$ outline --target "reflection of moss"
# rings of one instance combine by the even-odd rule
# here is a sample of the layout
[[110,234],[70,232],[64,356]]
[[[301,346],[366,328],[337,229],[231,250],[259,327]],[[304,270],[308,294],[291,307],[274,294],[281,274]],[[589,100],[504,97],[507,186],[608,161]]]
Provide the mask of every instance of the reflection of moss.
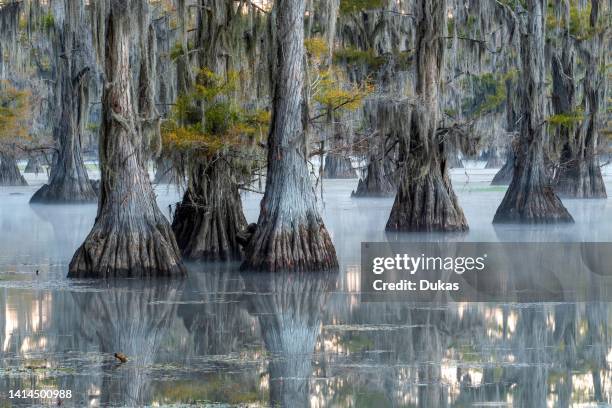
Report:
[[557,383],[562,379],[564,379],[566,376],[564,372],[558,371],[551,369],[548,373],[548,377],[547,382],[549,385]]
[[479,352],[475,348],[473,344],[469,343],[464,343],[460,344],[456,344],[454,348],[458,356],[458,359],[464,362],[473,363],[477,363],[481,362],[481,356]]
[[346,347],[351,353],[360,352],[365,350],[369,350],[373,348],[374,344],[372,340],[362,335],[349,335],[344,339],[344,343]]
[[374,407],[379,408],[388,407],[392,407],[393,405],[386,394],[382,392],[378,391],[374,391],[370,392],[364,393],[363,392],[355,394],[355,407]]
[[501,381],[504,373],[503,367],[499,366],[496,366],[493,371],[493,373],[494,381],[497,382]]
[[238,383],[229,376],[210,376],[199,381],[191,380],[170,382],[170,383],[165,382],[158,386],[154,401],[166,404],[186,403],[189,404],[209,402],[219,402],[238,405],[259,403],[265,406],[266,400],[255,386],[251,383],[246,390],[243,382]]

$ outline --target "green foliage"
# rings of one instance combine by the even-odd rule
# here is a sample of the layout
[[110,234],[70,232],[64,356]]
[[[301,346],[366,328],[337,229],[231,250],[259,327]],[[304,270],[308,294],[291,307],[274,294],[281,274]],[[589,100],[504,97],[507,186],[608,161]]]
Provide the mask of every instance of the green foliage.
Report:
[[350,47],[348,48],[344,48],[336,49],[333,54],[333,60],[334,64],[343,65],[348,65],[365,66],[370,71],[376,71],[382,66],[390,60],[394,59],[399,70],[407,70],[413,63],[414,59],[414,55],[413,51],[404,51],[382,55],[376,55],[372,49],[364,50]]
[[586,6],[582,8],[579,7],[577,0],[572,0],[570,3],[570,25],[569,23],[570,34],[578,38],[583,39],[590,37],[593,33],[590,24],[591,3],[587,2]]
[[312,98],[317,102],[319,107],[322,112],[319,116],[326,116],[332,113],[341,111],[354,110],[358,109],[362,104],[364,98],[373,91],[373,87],[368,80],[361,85],[342,85],[347,82],[342,80],[342,71],[333,67],[313,73],[317,79],[311,89]]
[[225,78],[207,69],[203,69],[198,73],[194,92],[179,96],[173,108],[171,118],[165,122],[162,131],[164,145],[171,150],[196,151],[205,155],[212,155],[229,148],[238,148],[248,143],[256,135],[263,135],[266,131],[270,121],[270,114],[265,111],[247,111],[237,104],[233,95],[237,88],[239,77],[238,72],[229,72]]
[[53,14],[49,13],[44,16],[43,15],[42,25],[44,28],[48,30],[53,28],[55,24],[55,20]]
[[170,59],[174,61],[180,57],[184,54],[184,51],[182,46],[180,43],[176,43],[173,47],[170,52]]
[[525,9],[527,8],[527,4],[526,0],[499,0],[499,3],[503,4],[509,7],[514,10],[516,10],[519,6]]
[[231,71],[227,74],[227,78],[216,74],[212,71],[204,67],[198,74],[196,86],[196,97],[209,102],[220,96],[229,96],[230,94],[238,89],[239,73],[235,71]]
[[355,12],[382,8],[385,4],[385,0],[340,0],[339,10],[340,14],[349,14]]
[[305,47],[308,54],[310,58],[323,58],[327,54],[328,50],[328,46],[327,42],[324,38],[320,37],[313,37],[305,40]]
[[462,110],[469,115],[481,115],[498,111],[505,103],[507,96],[505,82],[507,80],[511,80],[514,73],[511,71],[501,76],[497,76],[491,73],[487,73],[480,76],[476,76],[472,78],[474,91],[474,97],[464,100]]
[[30,113],[29,93],[17,89],[12,86],[6,81],[0,81],[0,142],[5,141],[13,141],[17,139],[28,139],[29,124],[28,122]]
[[375,55],[374,50],[362,50],[352,47],[335,50],[333,55],[334,63],[344,63],[350,65],[365,65],[370,69],[378,69],[385,61],[384,57]]
[[552,115],[548,119],[548,124],[553,127],[561,127],[570,129],[573,128],[584,120],[584,112],[580,109],[572,112]]
[[189,404],[209,402],[222,401],[232,405],[247,406],[262,406],[267,405],[265,395],[260,395],[259,391],[256,384],[250,383],[246,384],[237,382],[235,376],[219,375],[213,376],[209,375],[199,381],[184,380],[171,382],[167,385],[163,385],[156,390],[155,399],[162,404],[174,404],[185,403]]
[[[569,31],[572,36],[579,40],[586,40],[590,38],[595,34],[599,32],[605,28],[601,21],[597,22],[596,26],[592,28],[590,21],[591,7],[591,3],[587,2],[583,5],[577,0],[570,0]],[[555,12],[555,5],[549,1],[546,25],[548,30],[553,30],[565,26],[566,22],[564,17],[558,18]]]
[[455,25],[455,17],[451,15],[451,16],[448,17],[447,22],[447,33],[450,35],[452,35],[454,31]]

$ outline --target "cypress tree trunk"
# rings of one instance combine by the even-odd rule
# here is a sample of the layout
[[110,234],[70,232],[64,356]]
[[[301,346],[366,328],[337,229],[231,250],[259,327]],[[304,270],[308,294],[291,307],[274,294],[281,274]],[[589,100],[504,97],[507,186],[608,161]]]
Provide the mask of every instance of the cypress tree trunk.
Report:
[[506,94],[506,131],[513,136],[508,145],[506,155],[506,161],[502,167],[493,178],[491,185],[508,185],[511,183],[513,175],[515,158],[515,148],[516,150],[514,135],[517,131],[518,116],[517,109],[516,87],[513,80],[511,78],[507,78],[505,82]]
[[396,190],[385,170],[383,162],[384,159],[375,153],[370,155],[365,177],[359,180],[358,185],[356,190],[352,192],[351,196],[356,198],[365,197],[390,197],[394,195]]
[[400,138],[401,149],[404,158],[397,193],[386,228],[389,231],[466,231],[468,227],[467,222],[453,190],[448,172],[444,143],[437,135],[439,116],[439,95],[445,47],[443,40],[446,23],[446,1],[420,0],[418,4],[418,20],[416,34],[416,90],[419,100],[411,115],[410,132],[403,132]]
[[235,182],[232,178],[230,164],[221,158],[211,163],[201,163],[194,165],[190,181],[190,185],[185,194],[182,202],[177,205],[172,228],[176,236],[177,242],[183,257],[193,260],[222,261],[241,260],[241,250],[238,240],[238,234],[246,227],[247,223],[243,213],[241,199]]
[[64,19],[63,26],[56,35],[54,47],[58,52],[57,63],[58,78],[56,86],[57,104],[60,108],[60,114],[53,129],[54,138],[58,145],[57,156],[53,162],[49,183],[42,186],[31,198],[30,203],[50,203],[93,202],[97,200],[97,195],[90,182],[81,154],[81,139],[89,112],[89,75],[92,58],[87,51],[92,45],[84,40],[87,38],[82,1],[64,0]]
[[324,166],[323,177],[329,179],[352,179],[356,178],[356,174],[352,166],[350,158],[345,156],[341,154],[332,153],[328,153],[325,158],[325,162]]
[[4,152],[0,152],[0,186],[27,186],[28,184],[18,168],[17,163],[15,158],[12,154]]
[[[558,134],[563,143],[555,188],[556,192],[563,197],[578,198],[607,198],[606,191],[598,160],[598,121],[600,100],[599,89],[602,84],[599,65],[601,61],[601,53],[599,39],[599,34],[595,33],[587,46],[589,49],[584,53],[587,70],[583,83],[584,89],[584,102],[586,114],[586,119],[583,126],[563,126],[558,129]],[[574,76],[574,57],[569,30],[570,11],[568,2],[559,3],[565,6],[563,12],[565,24],[564,31],[563,51],[561,56],[554,54],[552,60],[553,94],[553,107],[556,114],[572,115],[576,109],[575,103],[576,83]],[[595,5],[591,9],[591,25],[594,29],[597,24],[599,8]]]
[[[143,0],[131,0],[126,3],[119,0],[111,0],[110,13],[107,21],[105,61],[106,82],[103,95],[102,125],[100,139],[101,187],[97,217],[92,230],[81,247],[76,252],[70,264],[69,277],[87,277],[102,278],[113,277],[178,276],[186,274],[180,259],[179,250],[169,224],[158,207],[146,167],[148,152],[144,139],[150,136],[149,105],[144,102],[150,84],[147,80],[146,69],[141,68],[137,107],[133,100],[136,94],[132,89],[130,66],[130,30],[135,21],[132,17],[134,6],[149,7]],[[150,47],[141,47],[140,64],[149,64],[150,55],[144,55]],[[141,33],[147,31],[145,27],[140,27]]]
[[[238,233],[246,227],[238,185],[235,179],[232,159],[222,151],[212,156],[198,155],[191,159],[189,184],[182,201],[177,207],[172,226],[182,255],[188,259],[210,261],[223,261],[242,260],[242,251],[237,239]],[[217,0],[210,4],[212,11],[207,11],[202,3],[199,13],[198,24],[198,42],[204,50],[201,54],[200,65],[212,70],[221,77],[226,77],[228,68],[228,56],[231,52],[231,34],[233,10],[232,0]]]
[[304,22],[305,0],[279,0],[275,5],[272,27],[275,45],[272,73],[274,84],[273,114],[268,144],[268,154],[266,188],[256,229],[246,248],[246,258],[241,268],[273,271],[292,270],[301,271],[336,269],[338,265],[334,246],[318,212],[315,194],[307,167],[306,131],[308,118],[308,109],[304,94]]
[[24,170],[24,173],[35,174],[41,173],[44,171],[41,165],[40,160],[38,156],[32,156],[28,161]]
[[512,180],[514,166],[515,156],[513,150],[511,145],[506,155],[506,160],[504,164],[500,170],[496,173],[490,185],[509,185]]
[[521,61],[522,65],[521,86],[521,103],[522,113],[521,128],[517,144],[513,178],[504,198],[495,215],[493,222],[498,223],[518,222],[523,223],[540,223],[573,222],[573,219],[554,192],[545,168],[543,147],[545,126],[544,107],[545,90],[544,78],[545,74],[544,35],[546,16],[546,7],[543,0],[528,0],[528,26],[527,33],[521,33]]

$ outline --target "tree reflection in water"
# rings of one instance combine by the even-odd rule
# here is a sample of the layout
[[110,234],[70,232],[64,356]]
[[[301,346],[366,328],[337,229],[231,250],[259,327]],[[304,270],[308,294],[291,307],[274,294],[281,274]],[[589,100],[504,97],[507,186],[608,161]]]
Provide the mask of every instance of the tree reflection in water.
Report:
[[270,404],[275,406],[290,407],[308,407],[310,398],[310,379],[312,375],[312,362],[314,350],[321,327],[321,313],[327,300],[329,292],[334,286],[337,273],[325,272],[293,272],[287,273],[262,274],[258,273],[243,273],[246,294],[246,303],[250,314],[257,317],[266,350],[269,354],[268,370],[269,374]]
[[119,352],[128,356],[128,362],[123,364],[116,360],[106,360],[101,364],[104,372],[99,387],[99,402],[101,406],[113,406],[117,405],[138,406],[150,403],[151,394],[149,374],[153,369],[156,355],[162,341],[168,334],[168,328],[176,317],[176,303],[183,283],[179,281],[162,280],[152,281],[122,280],[107,283],[107,290],[90,293],[73,293],[75,304],[80,311],[80,335],[91,340],[103,355],[110,356]]

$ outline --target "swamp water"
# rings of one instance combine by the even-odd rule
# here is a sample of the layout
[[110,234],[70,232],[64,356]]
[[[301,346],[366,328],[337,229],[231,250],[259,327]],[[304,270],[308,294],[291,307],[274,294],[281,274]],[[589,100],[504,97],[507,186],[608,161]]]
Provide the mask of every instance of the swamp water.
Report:
[[[237,272],[238,265],[189,264],[189,277],[181,281],[130,281],[104,282],[66,279],[67,263],[92,226],[97,206],[29,206],[28,201],[42,179],[31,180],[31,187],[0,188],[0,407],[58,404],[56,400],[9,399],[9,389],[71,389],[72,399],[62,399],[62,406],[142,406],[189,405],[206,406],[367,407],[506,406],[531,407],[612,404],[612,306],[609,302],[522,304],[462,303],[439,307],[419,307],[405,303],[361,303],[360,298],[360,242],[365,241],[412,241],[439,240],[478,241],[612,241],[612,200],[565,200],[566,205],[576,220],[575,225],[549,226],[492,226],[491,221],[505,188],[489,187],[494,170],[460,170],[453,173],[453,183],[471,228],[467,235],[413,234],[385,234],[384,228],[393,199],[350,199],[357,180],[325,180],[323,217],[335,244],[341,266],[338,274],[254,274]],[[158,200],[163,212],[180,197],[173,187],[157,186]],[[249,193],[242,198],[249,223],[256,220],[261,196]],[[120,351],[129,359],[122,365],[113,355]],[[612,193],[612,178],[606,177],[607,189]]]

